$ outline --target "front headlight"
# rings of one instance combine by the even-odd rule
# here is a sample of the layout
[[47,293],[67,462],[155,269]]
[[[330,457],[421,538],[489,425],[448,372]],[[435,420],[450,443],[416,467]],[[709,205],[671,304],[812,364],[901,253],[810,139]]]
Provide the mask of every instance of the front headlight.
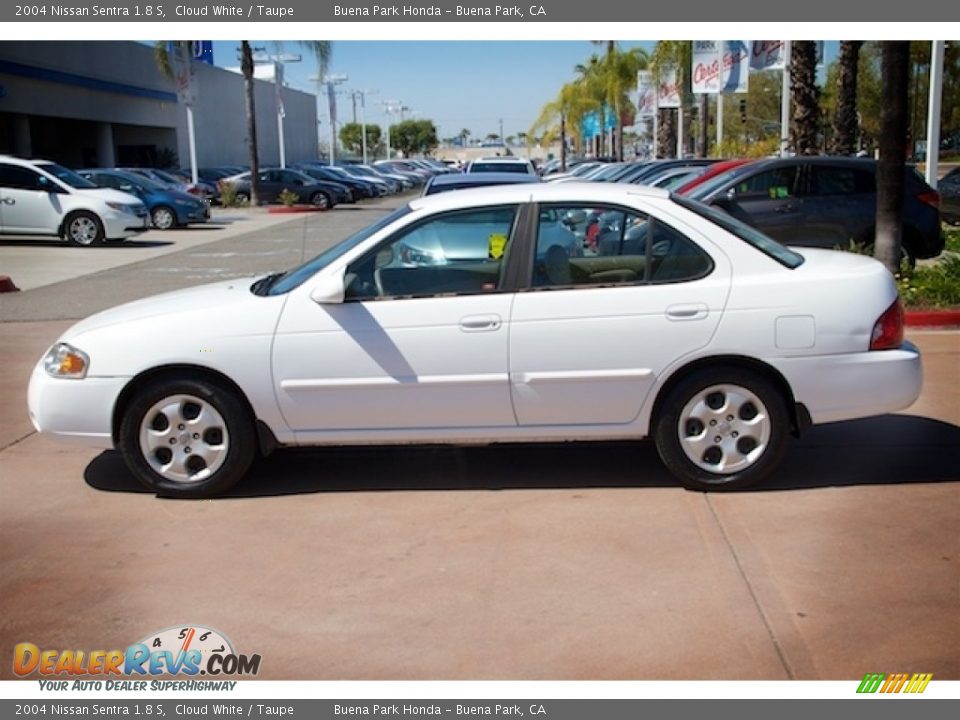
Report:
[[86,354],[66,343],[56,343],[48,352],[43,361],[45,371],[52,377],[79,379],[85,378],[89,365],[89,358]]
[[124,204],[125,203],[112,202],[108,201],[106,204],[112,209],[119,212],[134,215],[136,214],[136,205]]

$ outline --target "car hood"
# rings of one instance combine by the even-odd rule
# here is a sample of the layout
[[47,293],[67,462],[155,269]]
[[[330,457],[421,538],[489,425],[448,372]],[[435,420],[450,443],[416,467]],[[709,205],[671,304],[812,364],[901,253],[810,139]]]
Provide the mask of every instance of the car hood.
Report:
[[113,189],[109,188],[97,188],[93,189],[85,188],[80,189],[74,189],[75,193],[81,196],[85,196],[95,198],[102,201],[129,204],[142,204],[141,200],[136,196]]
[[[64,336],[65,340],[93,331],[116,325],[127,323],[137,323],[150,318],[187,312],[195,313],[199,310],[208,313],[229,304],[235,304],[241,297],[248,296],[255,299],[260,299],[250,293],[249,288],[256,276],[250,276],[166,293],[131,302],[94,314],[71,327]],[[236,308],[231,308],[231,312],[236,312]]]

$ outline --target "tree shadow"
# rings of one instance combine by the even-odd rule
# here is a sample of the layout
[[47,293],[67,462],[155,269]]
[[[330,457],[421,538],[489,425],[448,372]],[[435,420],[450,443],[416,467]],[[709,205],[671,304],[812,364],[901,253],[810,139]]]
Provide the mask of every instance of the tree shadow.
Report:
[[[437,490],[469,490],[680,487],[658,459],[652,441],[639,441],[514,444],[479,446],[348,446],[280,449],[268,458],[259,460],[244,481],[224,496],[242,498],[330,492]],[[885,416],[814,427],[800,441],[792,441],[781,468],[765,484],[742,492],[764,492],[850,486],[960,481],[956,450],[960,447],[960,427],[932,419],[902,415]],[[105,451],[88,465],[84,474],[87,484],[96,489],[115,492],[148,492],[132,477],[116,451]]]

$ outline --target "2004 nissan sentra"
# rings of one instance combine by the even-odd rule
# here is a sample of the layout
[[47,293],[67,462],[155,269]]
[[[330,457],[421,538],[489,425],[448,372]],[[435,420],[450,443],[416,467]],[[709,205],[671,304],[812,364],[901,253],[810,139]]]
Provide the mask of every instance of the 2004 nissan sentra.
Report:
[[98,447],[118,447],[134,476],[159,494],[196,497],[221,493],[242,478],[257,455],[279,446],[384,443],[453,443],[653,438],[662,460],[685,486],[696,489],[739,488],[759,481],[773,473],[793,433],[813,424],[862,417],[907,407],[921,388],[921,356],[903,337],[902,312],[894,280],[881,264],[863,256],[819,249],[790,250],[721,212],[656,189],[572,183],[477,189],[417,199],[295,269],[266,277],[233,280],[138,301],[90,317],[69,329],[36,366],[29,384],[31,420],[45,434]]

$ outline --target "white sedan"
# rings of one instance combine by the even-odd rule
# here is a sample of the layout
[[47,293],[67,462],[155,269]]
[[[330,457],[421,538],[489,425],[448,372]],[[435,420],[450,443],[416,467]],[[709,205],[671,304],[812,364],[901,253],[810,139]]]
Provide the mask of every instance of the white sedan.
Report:
[[[817,249],[791,250],[718,211],[660,190],[610,184],[569,184],[490,187],[417,199],[295,269],[267,277],[231,280],[134,302],[92,316],[69,329],[35,367],[28,390],[31,419],[39,431],[61,439],[119,449],[133,474],[149,488],[164,495],[199,497],[223,492],[242,478],[256,457],[281,446],[411,443],[476,443],[653,438],[663,462],[686,487],[699,490],[739,488],[773,474],[792,435],[810,425],[878,414],[910,406],[920,393],[922,373],[919,351],[903,339],[903,316],[894,280],[878,261],[857,255]],[[583,243],[582,253],[548,244],[559,220]]]

